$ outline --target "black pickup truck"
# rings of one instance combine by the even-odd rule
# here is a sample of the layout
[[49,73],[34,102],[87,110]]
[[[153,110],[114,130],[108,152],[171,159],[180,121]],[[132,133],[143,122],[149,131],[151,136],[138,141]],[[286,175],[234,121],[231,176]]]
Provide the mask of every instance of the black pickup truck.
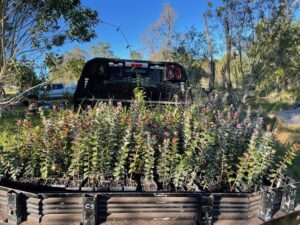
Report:
[[177,63],[165,62],[160,62],[137,60],[98,58],[94,58],[86,63],[83,70],[74,95],[74,105],[76,109],[80,105],[92,105],[99,101],[106,101],[111,100],[115,102],[130,102],[133,97],[133,90],[137,87],[142,88],[145,94],[146,100],[151,103],[159,103],[163,104],[167,102],[169,103],[182,102],[186,101],[188,97],[188,77],[186,72],[182,66]]

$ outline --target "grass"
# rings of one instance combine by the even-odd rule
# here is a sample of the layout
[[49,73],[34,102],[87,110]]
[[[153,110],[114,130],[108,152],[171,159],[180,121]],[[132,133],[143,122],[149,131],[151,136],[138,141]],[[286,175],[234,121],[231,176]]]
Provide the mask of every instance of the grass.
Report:
[[266,125],[270,125],[271,127],[275,127],[278,133],[277,137],[281,144],[291,143],[300,143],[300,124],[286,124],[278,117],[277,113],[282,110],[289,109],[296,101],[300,101],[300,88],[295,88],[289,91],[274,92],[265,97],[255,98],[251,98],[248,102],[252,107],[256,111],[264,117]]
[[[5,117],[0,118],[0,146],[4,144],[2,143],[8,139],[10,138],[5,135],[10,132],[8,131],[12,131],[16,130],[17,126],[17,121],[21,119],[21,120],[25,119],[25,117],[26,107],[22,106],[17,106],[19,107],[14,107],[11,112],[7,113],[9,114],[4,116]],[[34,117],[34,115],[31,119],[34,124],[38,124],[39,122],[39,117]]]
[[16,124],[17,120],[22,119],[26,118],[25,117],[24,113],[18,113],[14,115],[10,115],[3,117],[5,118],[0,118],[0,133],[4,131],[6,131],[14,128],[15,126],[16,128]]
[[9,137],[6,135],[10,132],[8,131],[13,131],[15,130],[17,125],[16,124],[18,119],[24,119],[25,117],[25,115],[20,113],[20,114],[5,116],[4,118],[0,118],[0,146],[3,146],[5,142],[9,140]]
[[293,102],[285,101],[272,102],[267,98],[260,98],[256,99],[252,102],[251,103],[252,107],[264,115],[268,115],[271,113],[277,112],[281,110],[285,109],[293,105]]
[[294,143],[300,144],[300,132],[296,132],[284,131],[280,130],[282,131],[277,132],[277,135],[276,136],[279,142],[283,144]]
[[[300,88],[294,88],[296,89],[286,92],[276,93],[272,93],[266,97],[262,98],[251,99],[250,103],[254,110],[258,111],[265,119],[266,126],[269,125],[277,130],[276,137],[279,143],[281,148],[285,151],[284,146],[287,146],[289,144],[300,144],[300,124],[296,124],[290,125],[283,123],[282,120],[275,114],[281,110],[287,109],[292,106],[295,102],[300,100]],[[299,150],[296,157],[293,162],[293,164],[289,166],[286,172],[287,175],[293,178],[297,181],[300,181],[300,175],[299,171],[300,161],[300,150]]]

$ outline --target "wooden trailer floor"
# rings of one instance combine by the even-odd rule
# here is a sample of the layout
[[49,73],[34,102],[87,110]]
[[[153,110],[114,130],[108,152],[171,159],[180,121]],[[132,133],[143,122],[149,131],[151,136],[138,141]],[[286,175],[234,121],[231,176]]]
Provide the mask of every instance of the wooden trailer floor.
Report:
[[[165,221],[161,220],[157,221],[149,221],[138,220],[134,221],[110,221],[104,222],[98,225],[196,225],[196,221],[184,220],[173,220]],[[226,220],[218,221],[214,222],[214,225],[263,225],[264,223],[261,219],[255,218],[245,221],[238,221]],[[42,225],[81,225],[77,223],[52,224],[54,223],[49,224],[47,223],[42,223]],[[286,214],[280,211],[274,215],[274,219],[282,217],[286,215]],[[21,225],[41,225],[41,223],[35,223],[25,221],[25,222],[21,223]],[[296,212],[295,213],[295,214],[300,215],[300,211]],[[0,221],[4,221],[1,219],[5,219],[0,216],[0,220]],[[296,221],[292,221],[296,224],[298,224]],[[286,224],[281,224],[284,225],[288,225]],[[278,224],[277,222],[276,225]]]

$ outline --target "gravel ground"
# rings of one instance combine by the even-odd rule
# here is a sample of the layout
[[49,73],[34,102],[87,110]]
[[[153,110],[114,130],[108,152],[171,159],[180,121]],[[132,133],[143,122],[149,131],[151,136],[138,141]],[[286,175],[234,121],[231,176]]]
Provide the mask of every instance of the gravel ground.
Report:
[[290,125],[297,125],[299,124],[300,126],[300,108],[296,108],[298,109],[289,110],[285,110],[278,113],[279,116],[285,124]]

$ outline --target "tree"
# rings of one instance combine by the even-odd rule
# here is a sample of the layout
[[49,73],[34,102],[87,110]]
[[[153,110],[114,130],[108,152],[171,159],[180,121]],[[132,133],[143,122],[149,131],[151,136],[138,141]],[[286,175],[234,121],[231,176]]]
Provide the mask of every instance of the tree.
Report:
[[175,33],[174,29],[175,23],[177,17],[175,11],[169,3],[164,3],[164,9],[157,21],[154,24],[150,25],[143,37],[143,41],[145,46],[148,52],[149,58],[153,60],[164,61],[170,61],[172,57],[171,55],[172,45],[172,41],[174,37]]
[[109,58],[113,58],[115,57],[110,45],[108,42],[104,43],[104,44],[100,41],[98,41],[97,45],[93,45],[89,47],[90,53],[93,57],[100,57]]
[[227,80],[227,87],[230,91],[232,87],[231,74],[231,69],[230,65],[231,59],[232,42],[230,34],[230,28],[228,20],[228,19],[225,15],[224,22],[225,37],[226,41],[226,62]]
[[[27,59],[22,59],[12,64],[14,65],[10,67],[10,70],[14,72],[15,76],[14,77],[14,85],[19,88],[20,93],[21,92],[31,87],[40,83],[41,83],[41,79],[39,79],[35,71],[33,66],[30,61],[25,60]],[[8,80],[9,84],[13,82]]]
[[173,43],[171,54],[172,60],[178,62],[186,68],[189,75],[189,80],[190,78],[191,83],[196,84],[202,77],[206,75],[205,71],[202,68],[203,60],[206,54],[205,43],[205,39],[203,33],[197,31],[193,26],[183,33],[176,33]]
[[61,46],[67,40],[83,42],[89,41],[96,36],[93,27],[98,23],[97,12],[88,8],[81,6],[80,0],[42,0],[38,1],[34,0],[1,0],[0,5],[0,82],[8,77],[13,75],[12,65],[18,61],[21,57],[25,56],[32,61],[36,58],[39,58],[41,53],[47,51],[54,46]]
[[[219,41],[221,45],[226,47],[224,53],[226,57],[225,63],[221,60],[224,64],[220,71],[223,78],[223,83],[230,89],[232,85],[232,81],[235,81],[235,86],[242,89],[244,96],[252,89],[259,85],[260,89],[265,91],[274,89],[275,88],[280,89],[284,86],[290,86],[295,81],[295,77],[299,76],[297,72],[299,67],[295,59],[299,56],[298,45],[298,27],[297,22],[293,21],[298,5],[296,0],[258,0],[254,1],[244,0],[222,0],[221,5],[213,9],[210,19],[217,25],[219,34],[222,38],[223,42]],[[277,82],[271,82],[272,79]]]
[[273,14],[274,17],[262,19],[257,25],[255,29],[255,40],[251,44],[249,48],[249,57],[256,59],[253,64],[253,75],[255,79],[256,89],[260,92],[266,94],[271,91],[274,90],[278,91],[290,89],[297,86],[297,82],[299,82],[300,72],[300,63],[298,59],[300,58],[300,21],[293,22],[291,17],[278,8]]
[[[225,44],[226,48],[226,63],[224,69],[225,69],[222,74],[224,78],[223,82],[229,90],[232,88],[231,69],[232,44],[233,42],[232,31],[232,27],[236,18],[232,15],[235,15],[233,13],[237,8],[237,7],[239,0],[223,0],[222,2],[223,4],[216,9],[216,15],[219,20],[224,31]],[[226,72],[227,76],[224,76]]]
[[50,74],[49,79],[52,81],[68,83],[76,82],[79,78],[82,72],[85,62],[85,55],[86,55],[84,51],[78,48],[73,48],[71,52],[66,52],[61,56],[57,56],[53,54],[54,53],[48,55],[46,62],[45,62],[48,67],[50,71]]
[[133,50],[133,51],[130,52],[130,58],[134,60],[140,59],[139,60],[143,59],[143,55],[139,52]]

